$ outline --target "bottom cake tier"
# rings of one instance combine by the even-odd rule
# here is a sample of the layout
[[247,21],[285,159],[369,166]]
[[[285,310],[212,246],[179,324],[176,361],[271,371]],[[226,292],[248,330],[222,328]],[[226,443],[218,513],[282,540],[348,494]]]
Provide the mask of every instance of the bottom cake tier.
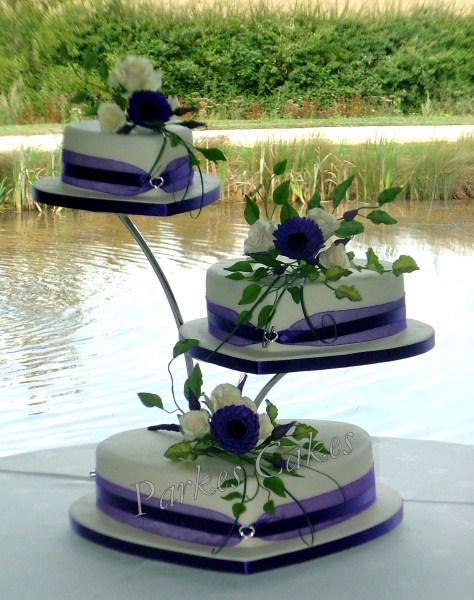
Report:
[[[302,451],[286,455],[278,440],[269,440],[264,452],[275,452],[277,468],[270,472],[259,461],[249,464],[243,459],[232,464],[214,456],[202,456],[195,461],[175,463],[164,457],[165,450],[180,439],[176,433],[143,429],[127,431],[110,437],[98,446],[96,456],[96,493],[79,499],[71,506],[70,515],[74,530],[86,538],[114,549],[186,565],[248,574],[315,558],[367,542],[391,530],[402,520],[402,500],[398,493],[383,485],[376,485],[370,436],[359,427],[345,423],[326,421],[305,421],[318,432],[313,441],[311,435],[302,446]],[[245,509],[236,511],[236,505],[244,499]]]

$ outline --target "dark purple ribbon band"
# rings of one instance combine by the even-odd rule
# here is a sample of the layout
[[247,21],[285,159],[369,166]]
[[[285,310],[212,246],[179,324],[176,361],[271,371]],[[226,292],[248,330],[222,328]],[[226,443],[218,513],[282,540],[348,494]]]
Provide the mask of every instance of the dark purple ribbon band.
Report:
[[61,178],[63,182],[74,186],[119,196],[132,197],[146,192],[158,187],[166,193],[176,192],[182,190],[191,185],[195,171],[190,165],[188,157],[184,156],[172,160],[161,173],[151,175],[142,169],[131,164],[111,159],[95,157],[74,152],[65,149],[62,153],[62,165]]
[[[242,539],[239,529],[241,525],[230,518],[216,511],[176,502],[173,506],[160,507],[160,500],[155,497],[148,500],[143,494],[140,498],[142,514],[138,515],[138,503],[136,493],[111,483],[97,475],[96,480],[97,505],[100,510],[115,519],[128,525],[163,536],[195,543],[210,545],[220,545],[223,539],[227,539],[226,545],[231,546],[238,544]],[[296,503],[285,504],[277,508],[273,516],[264,514],[253,524],[254,536],[270,540],[287,539],[312,531],[316,531],[353,516],[371,505],[375,500],[375,483],[373,467],[369,472],[356,481],[327,493]]]
[[[283,344],[299,344],[319,346],[324,345],[336,345],[363,342],[385,337],[398,333],[406,328],[406,318],[405,297],[398,300],[380,305],[356,309],[340,310],[317,314],[309,317],[310,327],[305,319],[300,320],[287,329],[272,333],[273,342]],[[258,329],[252,324],[246,323],[236,327],[235,323],[238,315],[236,311],[215,304],[207,300],[208,330],[215,337],[237,346],[243,346],[264,342],[265,331]]]

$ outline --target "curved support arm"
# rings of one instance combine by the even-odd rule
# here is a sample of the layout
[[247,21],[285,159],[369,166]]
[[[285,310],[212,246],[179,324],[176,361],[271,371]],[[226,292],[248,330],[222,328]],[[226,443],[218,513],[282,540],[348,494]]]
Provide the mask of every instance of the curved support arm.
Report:
[[[175,297],[168,281],[151,250],[143,237],[137,228],[128,216],[123,214],[117,214],[117,216],[135,240],[144,254],[156,275],[164,292],[172,312],[178,330],[183,323],[183,319]],[[190,375],[193,369],[193,361],[191,357],[186,354],[185,357],[187,373]]]
[[261,390],[256,397],[254,401],[257,406],[258,407],[264,399],[267,393],[287,374],[285,373],[279,373],[274,375]]

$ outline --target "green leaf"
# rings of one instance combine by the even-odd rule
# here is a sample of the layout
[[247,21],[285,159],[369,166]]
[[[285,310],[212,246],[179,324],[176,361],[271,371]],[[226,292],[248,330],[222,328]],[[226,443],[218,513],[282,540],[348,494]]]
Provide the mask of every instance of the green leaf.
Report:
[[279,477],[273,476],[264,479],[262,485],[277,495],[281,497],[286,497],[286,493],[283,481]]
[[257,284],[253,283],[245,287],[242,293],[242,296],[238,303],[240,305],[252,303],[256,301],[262,290],[262,286]]
[[226,278],[232,280],[237,281],[245,279],[245,276],[240,272],[235,272],[228,275],[227,274]]
[[239,313],[235,323],[236,325],[240,325],[247,322],[251,319],[252,313],[251,311],[246,310]]
[[263,508],[264,512],[270,515],[273,515],[275,510],[274,501],[272,500],[268,500],[263,506]]
[[287,159],[282,160],[276,163],[275,164],[273,168],[273,173],[275,176],[279,176],[283,174],[286,170],[287,166]]
[[252,276],[247,279],[254,281],[258,281],[265,277],[267,277],[269,273],[267,267],[258,267],[254,272]]
[[304,195],[301,187],[299,183],[292,181],[291,184],[291,189],[296,197],[302,202],[304,202]]
[[308,211],[314,208],[322,208],[321,199],[321,195],[319,191],[315,191],[313,195],[309,201],[307,207],[307,211]]
[[318,269],[315,265],[307,264],[300,268],[299,272],[302,278],[310,278],[315,281],[314,275],[319,273]]
[[266,325],[270,322],[273,315],[274,308],[273,305],[268,305],[263,307],[259,313],[257,323],[257,329],[264,329]]
[[138,396],[141,401],[143,405],[149,408],[156,407],[162,409],[164,408],[161,398],[157,395],[152,393],[148,393],[140,392]]
[[199,345],[199,340],[195,339],[185,339],[178,341],[175,345],[173,349],[173,359],[189,351],[193,347]]
[[287,291],[291,294],[293,301],[297,304],[301,303],[301,299],[302,291],[300,286],[294,286],[287,288]]
[[333,208],[337,208],[344,198],[345,198],[346,194],[350,187],[356,175],[354,174],[336,186],[333,191],[331,199]]
[[288,203],[286,202],[281,206],[280,215],[280,220],[282,223],[287,220],[294,217],[299,215],[298,211]]
[[266,402],[266,412],[272,424],[275,424],[276,420],[278,416],[278,410],[276,406],[267,399]]
[[280,184],[274,189],[273,196],[273,202],[278,205],[282,205],[288,202],[290,194],[290,180],[286,180]]
[[235,487],[239,485],[239,483],[237,479],[235,478],[231,478],[227,479],[222,482],[220,487],[224,489],[226,489],[230,487]]
[[340,299],[345,298],[349,299],[351,301],[358,301],[362,300],[362,297],[357,289],[353,286],[340,285],[335,291],[336,298]]
[[246,199],[246,203],[244,211],[244,217],[247,223],[250,225],[254,224],[258,220],[260,215],[259,208],[255,201],[254,201],[248,197]]
[[367,262],[367,267],[371,270],[381,273],[383,273],[385,270],[383,266],[380,262],[378,257],[372,248],[368,248],[366,252]]
[[190,398],[190,390],[197,400],[201,396],[201,392],[203,383],[203,379],[201,370],[199,364],[195,364],[191,373],[185,382],[184,387],[184,395],[186,399]]
[[195,147],[195,150],[199,152],[208,160],[214,163],[220,161],[226,161],[226,157],[220,149],[216,148],[207,148]]
[[237,503],[233,505],[232,506],[232,510],[234,518],[238,519],[237,518],[246,511],[246,506],[242,503]]
[[362,233],[364,230],[364,226],[361,222],[353,220],[349,221],[342,220],[338,229],[335,233],[336,236],[342,238],[350,237]]
[[264,265],[272,268],[279,267],[282,263],[270,254],[252,254],[251,257],[256,263]]
[[329,268],[328,268],[326,272],[325,273],[326,279],[329,281],[337,281],[342,277],[351,275],[351,271],[347,269],[337,266],[333,266]]
[[199,167],[200,163],[199,159],[194,152],[189,152],[188,155],[189,164],[192,168],[192,166]]
[[221,498],[225,500],[229,500],[242,499],[242,495],[240,492],[234,491],[236,492],[232,492],[226,495],[221,497]]
[[395,200],[395,199],[402,190],[402,187],[394,187],[392,188],[388,188],[381,191],[378,197],[377,201],[379,206],[389,203]]
[[181,441],[171,446],[165,451],[164,456],[169,459],[175,462],[182,462],[194,460],[195,456],[193,449],[189,441]]
[[252,273],[253,269],[251,262],[247,260],[243,260],[245,261],[239,261],[228,267],[224,269],[224,270],[232,272],[248,272]]
[[415,271],[420,269],[417,264],[413,258],[409,256],[405,255],[401,255],[392,265],[392,270],[395,275],[398,276],[404,273],[409,273]]
[[392,225],[397,223],[397,220],[395,219],[385,211],[381,210],[374,210],[367,214],[365,217],[375,224],[379,224]]
[[314,440],[318,432],[315,428],[311,426],[304,423],[297,423],[295,426],[294,431],[291,435],[291,437],[297,440],[308,439],[312,432]]

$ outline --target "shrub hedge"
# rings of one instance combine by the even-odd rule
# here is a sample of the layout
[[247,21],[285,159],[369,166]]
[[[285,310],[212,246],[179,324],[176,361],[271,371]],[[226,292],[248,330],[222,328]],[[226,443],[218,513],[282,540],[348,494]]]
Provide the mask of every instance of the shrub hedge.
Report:
[[365,114],[439,112],[450,114],[472,114],[474,103],[474,12],[456,13],[446,8],[415,6],[406,13],[392,9],[375,14],[368,11],[336,13],[322,10],[315,2],[296,4],[293,12],[270,9],[263,3],[246,10],[230,0],[177,11],[171,4],[163,7],[159,0],[146,0],[138,4],[123,0],[1,0],[0,20],[0,124],[68,120],[75,109],[71,101],[80,90],[81,111],[89,111],[108,95],[101,76],[101,60],[109,67],[127,53],[143,54],[156,61],[162,67],[165,93],[178,93],[184,102],[199,104],[202,117],[248,118],[264,116],[318,117],[335,113],[360,116]]

